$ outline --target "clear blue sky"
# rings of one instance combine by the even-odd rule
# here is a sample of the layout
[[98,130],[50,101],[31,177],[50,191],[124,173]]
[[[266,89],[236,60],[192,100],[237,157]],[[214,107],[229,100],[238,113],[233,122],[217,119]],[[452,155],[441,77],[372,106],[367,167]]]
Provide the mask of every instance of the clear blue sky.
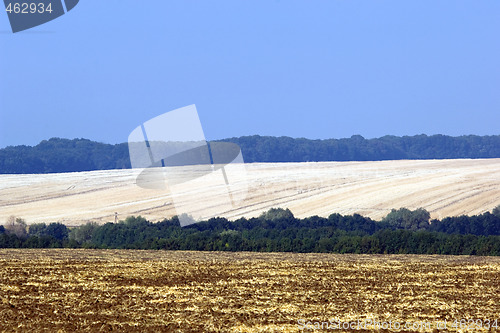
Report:
[[167,111],[195,103],[207,138],[215,139],[252,134],[315,138],[339,138],[359,134],[369,138],[386,135],[445,134],[454,136],[468,134],[487,135],[500,134],[500,1],[444,1],[252,0],[203,1],[179,0],[134,1],[128,0],[83,0],[71,12],[53,21],[25,32],[11,34],[6,12],[0,12],[0,147],[22,144],[32,145],[51,137],[82,137],[109,143],[126,142],[129,133],[143,122]]

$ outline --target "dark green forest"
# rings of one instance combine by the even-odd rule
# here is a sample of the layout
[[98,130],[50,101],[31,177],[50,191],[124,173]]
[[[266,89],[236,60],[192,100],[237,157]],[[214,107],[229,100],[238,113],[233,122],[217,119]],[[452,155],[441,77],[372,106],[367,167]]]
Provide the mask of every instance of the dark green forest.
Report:
[[114,145],[95,142],[85,139],[76,139],[70,140],[66,139],[52,138],[53,139],[43,141],[39,144],[33,147],[27,146],[10,146],[0,150],[0,174],[25,174],[48,173],[71,172],[130,168],[130,164],[128,146],[126,143]]
[[[366,139],[358,135],[343,139],[313,140],[302,138],[260,136],[256,135],[220,140],[222,142],[231,142],[239,145],[245,162],[296,162],[319,161],[364,161],[414,159],[500,158],[500,136],[467,136],[453,137],[441,135],[424,135],[397,137],[393,135],[374,139]],[[33,147],[27,146],[10,146],[0,150],[0,174],[24,174],[70,172],[118,169],[130,168],[128,145],[124,143],[115,145],[100,143],[84,139],[70,139],[51,138]]]
[[235,221],[230,221],[224,218],[214,218],[181,228],[177,217],[153,223],[141,217],[129,217],[122,221],[100,225],[93,223],[88,223],[79,227],[70,228],[58,223],[27,225],[21,218],[11,218],[7,226],[0,226],[0,248],[61,248],[145,249],[166,250],[232,251],[325,253],[413,254],[482,255],[500,256],[500,205],[491,212],[473,216],[448,217],[442,220],[430,220],[430,214],[424,209],[411,210],[404,208],[393,210],[379,222],[357,214],[345,216],[338,214],[333,214],[326,218],[315,216],[302,219],[295,218],[289,209],[272,209],[255,218],[241,218]]
[[428,135],[406,136],[401,137],[393,136],[388,136],[372,139],[366,139],[359,135],[355,135],[350,138],[341,139],[313,140],[301,138],[250,136],[221,140],[238,144],[241,148],[245,162],[296,162],[319,161],[367,161],[413,159],[446,159],[469,158],[500,158],[500,135],[494,136],[474,136],[474,135],[455,137],[440,135],[426,136]]

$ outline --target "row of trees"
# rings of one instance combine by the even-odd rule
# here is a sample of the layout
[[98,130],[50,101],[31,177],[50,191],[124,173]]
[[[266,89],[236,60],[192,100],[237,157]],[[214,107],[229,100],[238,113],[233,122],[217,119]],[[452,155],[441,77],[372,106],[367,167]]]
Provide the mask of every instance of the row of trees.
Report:
[[296,139],[288,137],[275,137],[255,135],[222,140],[238,144],[241,148],[243,156],[246,162],[295,162],[318,161],[364,161],[414,159],[445,159],[468,158],[500,158],[500,136],[474,136],[474,135],[455,137],[440,135],[426,136],[428,135],[406,136],[401,137],[393,136],[388,136],[372,139],[366,139],[359,135],[355,135],[350,138],[321,140],[311,140],[302,138]]
[[48,225],[44,223],[32,224],[29,227],[24,219],[11,216],[10,215],[5,226],[0,225],[0,248],[19,248],[23,247],[30,248],[46,248],[61,247],[68,246],[69,230],[65,225],[58,223],[51,223]]
[[95,142],[84,139],[75,139],[71,140],[56,138],[43,141],[39,144],[33,147],[27,146],[10,146],[0,150],[0,173],[5,174],[24,174],[47,173],[73,172],[99,170],[118,169],[131,168],[128,147],[126,143],[114,145]]
[[[428,136],[424,135],[399,137],[389,136],[368,140],[358,135],[344,139],[312,140],[301,138],[259,136],[255,135],[227,139],[221,141],[235,143],[240,146],[245,162],[294,162],[317,161],[357,161],[380,160],[417,159],[472,158],[500,158],[500,136],[470,136],[453,137],[441,135]],[[8,147],[0,150],[0,173],[19,174],[69,172],[130,168],[128,145],[124,143],[115,145],[100,143],[84,139],[69,139],[51,138],[33,147],[23,146]]]
[[0,227],[0,247],[33,247],[37,248],[56,247],[113,248],[217,251],[265,251],[359,253],[395,253],[500,255],[500,205],[491,212],[469,217],[465,216],[440,220],[430,220],[430,215],[425,209],[409,210],[405,208],[391,211],[380,223],[357,214],[346,216],[334,213],[327,218],[315,216],[302,219],[295,218],[289,209],[272,209],[255,218],[230,221],[224,218],[215,218],[181,228],[177,217],[153,223],[141,217],[129,217],[123,221],[101,225],[90,223],[70,229],[59,223],[27,225],[22,219],[11,217],[5,227]]

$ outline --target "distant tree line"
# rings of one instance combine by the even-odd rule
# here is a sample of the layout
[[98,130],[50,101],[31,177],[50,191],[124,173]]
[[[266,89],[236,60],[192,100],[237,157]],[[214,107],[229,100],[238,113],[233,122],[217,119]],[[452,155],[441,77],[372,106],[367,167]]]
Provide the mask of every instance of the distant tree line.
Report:
[[221,140],[238,144],[241,148],[245,162],[296,162],[319,161],[367,161],[413,159],[495,158],[500,157],[500,135],[492,136],[478,136],[472,135],[456,137],[441,135],[428,136],[424,135],[398,137],[394,136],[388,136],[372,139],[366,139],[359,135],[355,135],[350,138],[339,139],[313,140],[302,138],[260,136],[256,135]]
[[[232,142],[240,145],[245,162],[295,162],[318,161],[365,161],[411,159],[445,159],[468,158],[500,158],[500,136],[467,136],[453,137],[441,135],[428,136],[424,135],[398,137],[394,136],[386,136],[374,139],[365,139],[361,136],[357,135],[344,139],[312,140],[300,138],[260,136],[256,135],[219,140],[223,142]],[[128,145],[124,143],[115,145],[100,143],[84,139],[69,139],[51,138],[33,147],[27,146],[10,146],[0,150],[0,174],[56,173],[130,168]]]
[[475,255],[500,255],[500,205],[492,211],[474,216],[449,217],[442,220],[430,220],[430,214],[424,209],[411,210],[404,208],[393,210],[379,222],[357,214],[344,216],[339,214],[333,214],[326,218],[315,216],[302,219],[295,218],[289,209],[272,209],[255,218],[241,218],[235,221],[230,221],[224,218],[215,218],[187,226],[182,228],[177,217],[154,223],[140,217],[128,217],[123,221],[101,225],[94,223],[88,223],[79,227],[69,228],[59,223],[27,225],[21,218],[11,218],[5,226],[0,226],[0,248],[41,248],[60,247],[83,248],[136,249],[218,251],[295,252],[396,254],[402,253],[426,254]]
[[113,145],[95,142],[84,139],[76,139],[70,140],[66,139],[52,138],[53,139],[43,141],[39,144],[33,147],[27,146],[10,146],[0,150],[0,173],[5,174],[25,174],[48,173],[76,172],[97,170],[120,169],[131,168],[127,143]]

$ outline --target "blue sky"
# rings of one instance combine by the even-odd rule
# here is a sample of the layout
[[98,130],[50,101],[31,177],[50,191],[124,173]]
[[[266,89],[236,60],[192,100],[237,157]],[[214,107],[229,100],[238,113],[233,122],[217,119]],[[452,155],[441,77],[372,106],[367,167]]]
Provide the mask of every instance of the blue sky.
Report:
[[212,139],[255,134],[315,138],[340,138],[360,134],[368,138],[386,135],[445,134],[454,136],[468,134],[487,135],[500,134],[500,1],[442,1],[252,0],[202,1],[180,0],[158,1],[105,0],[82,0],[71,12],[53,21],[25,32],[11,34],[6,12],[0,13],[0,147],[23,144],[32,145],[51,137],[82,137],[109,143],[126,142],[129,132],[145,121],[170,110],[196,103],[206,137]]

